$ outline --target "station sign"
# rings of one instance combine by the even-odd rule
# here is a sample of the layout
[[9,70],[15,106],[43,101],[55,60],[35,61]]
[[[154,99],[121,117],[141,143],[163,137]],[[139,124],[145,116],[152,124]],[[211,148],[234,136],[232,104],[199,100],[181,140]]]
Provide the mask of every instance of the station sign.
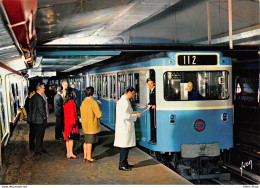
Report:
[[56,71],[42,71],[34,70],[30,70],[28,71],[29,77],[29,78],[36,77],[36,76],[43,77],[49,77],[56,76]]

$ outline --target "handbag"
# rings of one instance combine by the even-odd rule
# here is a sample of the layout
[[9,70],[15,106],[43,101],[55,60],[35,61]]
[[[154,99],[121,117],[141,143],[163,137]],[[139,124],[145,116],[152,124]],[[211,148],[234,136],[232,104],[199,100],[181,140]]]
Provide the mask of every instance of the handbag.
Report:
[[68,136],[68,139],[77,140],[79,140],[80,136],[80,133],[76,130],[76,126],[78,125],[74,124],[71,131]]

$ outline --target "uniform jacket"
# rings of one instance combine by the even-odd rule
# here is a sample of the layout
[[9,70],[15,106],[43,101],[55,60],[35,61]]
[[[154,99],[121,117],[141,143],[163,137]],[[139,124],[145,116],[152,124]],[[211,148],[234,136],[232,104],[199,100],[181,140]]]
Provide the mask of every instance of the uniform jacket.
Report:
[[44,119],[47,118],[46,113],[46,103],[42,96],[38,93],[36,93],[31,99],[29,103],[29,112],[27,116],[27,119],[28,123],[37,124],[42,124]]
[[55,116],[59,117],[63,117],[64,114],[63,109],[63,101],[62,96],[58,93],[57,93],[54,98],[54,108]]
[[84,134],[95,134],[100,132],[100,120],[99,120],[102,116],[102,112],[101,112],[97,102],[91,97],[86,97],[82,104],[80,108],[81,118],[82,127]]
[[155,96],[156,91],[155,86],[150,94],[150,102],[147,104],[152,105],[156,105],[156,94]]
[[115,135],[114,146],[123,148],[132,147],[136,145],[135,128],[134,122],[135,122],[137,118],[137,114],[133,114],[133,110],[130,103],[129,99],[124,95],[118,100],[116,107],[116,116]]

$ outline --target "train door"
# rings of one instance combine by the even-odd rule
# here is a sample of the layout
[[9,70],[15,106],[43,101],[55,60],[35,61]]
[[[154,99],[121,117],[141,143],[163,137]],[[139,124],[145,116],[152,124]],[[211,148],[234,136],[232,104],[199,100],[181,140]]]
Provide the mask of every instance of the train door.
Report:
[[115,101],[117,96],[116,95],[116,74],[110,74],[109,77],[109,124],[113,126],[111,127],[114,127],[115,121],[115,111],[116,105]]
[[156,121],[156,95],[155,78],[155,71],[154,69],[150,69],[149,72],[149,78],[146,83],[148,87],[147,87],[149,95],[148,96],[148,104],[151,105],[149,112],[151,113],[147,113],[149,117],[147,117],[148,122],[150,129],[150,136],[147,138],[151,138],[150,139],[148,143],[153,145],[156,144],[157,140],[157,136]]
[[102,83],[102,79],[101,75],[98,75],[97,78],[97,96],[98,100],[99,100],[102,94],[101,91],[102,86],[101,81]]

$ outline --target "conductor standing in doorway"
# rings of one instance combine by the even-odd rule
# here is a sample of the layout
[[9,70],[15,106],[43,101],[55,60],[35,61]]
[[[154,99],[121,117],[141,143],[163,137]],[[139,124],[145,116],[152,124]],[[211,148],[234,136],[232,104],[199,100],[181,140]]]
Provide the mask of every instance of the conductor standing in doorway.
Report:
[[151,105],[150,109],[149,107],[150,114],[151,136],[151,140],[147,143],[154,145],[156,144],[156,113],[156,95],[155,84],[153,80],[149,78],[148,78],[146,82],[149,89],[150,97],[149,96],[150,101],[149,101],[148,105]]
[[135,124],[133,123],[138,119],[136,118],[141,116],[141,113],[138,113],[134,114],[129,100],[134,96],[135,91],[133,87],[128,87],[125,92],[125,94],[121,97],[117,103],[116,108],[116,118],[115,131],[115,135],[114,146],[120,148],[119,170],[128,171],[130,171],[133,166],[134,165],[129,165],[128,160],[128,156],[130,148],[136,146],[135,128]]

